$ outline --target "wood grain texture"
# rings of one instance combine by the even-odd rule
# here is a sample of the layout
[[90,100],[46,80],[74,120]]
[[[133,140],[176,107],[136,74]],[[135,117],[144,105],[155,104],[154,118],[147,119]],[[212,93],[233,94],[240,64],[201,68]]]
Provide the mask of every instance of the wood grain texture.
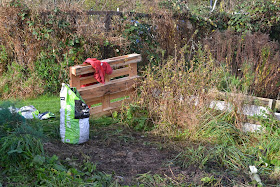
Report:
[[131,63],[133,64],[129,64],[129,76],[132,77],[137,75],[137,63]]
[[79,76],[75,76],[75,75],[71,73],[72,71],[72,67],[70,67],[70,83],[70,87],[77,87],[75,88],[79,89],[81,85],[80,81],[80,77]]
[[90,115],[93,117],[99,117],[105,115],[110,115],[115,111],[119,111],[121,108],[124,102],[125,103],[128,101],[125,99],[123,100],[111,103],[111,107],[106,109],[107,110],[103,110],[102,106],[92,107],[90,109]]
[[[126,55],[112,58],[101,60],[101,62],[105,62],[109,63],[112,68],[116,68],[118,67],[127,65],[133,63],[137,63],[141,61],[142,60],[141,55],[137,54],[129,54],[131,55]],[[72,67],[71,73],[77,76],[77,75],[81,75],[89,73],[95,72],[91,65],[77,65]]]
[[[105,75],[105,84],[98,83],[94,76],[92,75],[84,77],[80,76],[86,74],[95,72],[91,65],[77,65],[70,68],[70,81],[71,87],[76,86],[80,94],[83,99],[89,106],[97,104],[101,104],[100,106],[92,107],[90,108],[90,112],[93,117],[98,117],[104,115],[109,115],[113,112],[119,110],[124,102],[128,102],[131,101],[135,88],[139,82],[141,77],[137,75],[137,63],[141,61],[141,55],[137,54],[131,54],[117,57],[101,60],[101,62],[108,62],[113,69],[112,75]],[[95,84],[81,88],[81,85],[91,84],[92,83],[97,83]],[[123,99],[116,102],[112,102],[112,100],[120,98]]]
[[[110,95],[110,102],[113,102],[111,101],[118,98],[127,97],[125,96],[130,96],[135,90],[134,88],[130,88],[130,89],[124,91],[111,94]],[[96,97],[98,98],[94,98],[85,100],[86,104],[90,106],[95,104],[102,103],[102,97]]]
[[98,84],[79,89],[79,92],[81,96],[84,100],[100,97],[102,97],[106,95],[124,91],[131,89],[139,77],[140,76],[136,76],[134,77],[126,77],[118,79],[113,80],[105,84]]

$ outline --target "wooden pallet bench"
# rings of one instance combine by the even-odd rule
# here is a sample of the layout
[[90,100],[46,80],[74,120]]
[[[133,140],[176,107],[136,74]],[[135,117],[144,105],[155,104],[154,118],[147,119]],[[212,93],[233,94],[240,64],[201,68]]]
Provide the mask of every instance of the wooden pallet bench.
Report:
[[[70,86],[77,88],[82,98],[83,98],[87,105],[92,106],[90,109],[91,116],[99,116],[112,114],[112,112],[120,110],[123,103],[130,100],[132,96],[132,93],[135,89],[135,84],[139,77],[137,74],[137,63],[141,61],[141,54],[130,54],[126,55],[117,57],[101,60],[101,62],[108,62],[113,69],[112,75],[105,75],[105,84],[98,83],[93,75],[84,77],[82,75],[95,72],[91,65],[78,65],[70,67]],[[89,84],[91,83],[96,83],[96,84],[81,88],[81,85]]]

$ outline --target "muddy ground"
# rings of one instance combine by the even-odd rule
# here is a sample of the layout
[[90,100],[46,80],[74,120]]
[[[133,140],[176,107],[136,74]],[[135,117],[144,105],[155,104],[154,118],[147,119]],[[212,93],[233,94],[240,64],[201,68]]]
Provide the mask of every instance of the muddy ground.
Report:
[[[113,125],[104,127],[91,130],[89,141],[81,145],[62,144],[59,140],[46,143],[44,147],[48,154],[51,155],[56,154],[61,160],[75,160],[71,164],[78,165],[83,159],[87,159],[97,164],[97,170],[110,174],[114,174],[115,178],[123,185],[128,185],[137,184],[136,178],[141,174],[150,172],[150,174],[159,174],[162,176],[174,179],[178,179],[178,177],[190,184],[195,184],[197,185],[202,184],[201,178],[211,175],[211,173],[206,172],[194,166],[184,169],[178,166],[175,159],[179,152],[169,148],[163,148],[160,139],[139,133],[137,133],[119,125]],[[226,176],[219,176],[220,179],[227,183],[231,180]]]

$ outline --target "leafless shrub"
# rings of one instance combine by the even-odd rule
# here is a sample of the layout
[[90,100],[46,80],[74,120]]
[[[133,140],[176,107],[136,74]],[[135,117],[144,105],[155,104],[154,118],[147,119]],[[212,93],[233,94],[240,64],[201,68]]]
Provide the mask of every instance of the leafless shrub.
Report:
[[[217,31],[204,40],[204,45],[210,49],[210,52],[217,61],[226,63],[230,71],[231,69],[233,75],[241,77],[248,75],[252,71],[253,81],[249,83],[251,84],[249,91],[249,93],[264,97],[276,98],[279,92],[280,88],[280,73],[279,69],[280,65],[279,43],[270,40],[269,35],[260,33],[237,34],[233,32],[228,30],[229,31],[221,32]],[[243,67],[250,65],[250,71],[246,73],[246,68]]]
[[[224,75],[225,71],[221,66],[216,66],[214,60],[204,52],[200,50],[194,59],[189,64],[184,58],[183,48],[180,55],[182,57],[171,58],[158,66],[151,66],[144,72],[145,80],[140,88],[140,95],[135,100],[139,105],[145,108],[149,112],[150,118],[154,120],[154,124],[158,124],[154,132],[163,135],[169,135],[179,130],[183,133],[187,128],[190,132],[197,129],[203,123],[203,119],[214,119],[217,114],[213,111],[209,110],[209,103],[218,96],[212,90],[217,87],[221,79]],[[237,110],[233,110],[231,113],[234,125],[239,128],[243,118],[237,114]]]

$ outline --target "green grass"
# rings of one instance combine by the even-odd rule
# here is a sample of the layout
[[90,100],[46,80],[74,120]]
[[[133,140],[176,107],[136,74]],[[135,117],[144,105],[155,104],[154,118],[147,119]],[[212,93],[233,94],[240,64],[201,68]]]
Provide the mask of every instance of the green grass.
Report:
[[45,134],[48,139],[60,139],[59,129],[60,121],[60,99],[59,95],[42,95],[37,98],[33,98],[24,100],[15,100],[15,107],[19,108],[25,106],[32,105],[41,113],[49,111],[55,114],[55,118],[53,118],[46,120],[41,120],[41,121],[36,119],[31,121],[35,123],[40,123],[43,129],[44,134]]
[[[16,108],[19,108],[25,106],[32,105],[42,113],[48,111],[54,113],[56,117],[46,120],[34,120],[32,121],[36,121],[42,125],[44,132],[44,133],[47,137],[52,138],[59,139],[60,137],[59,133],[60,115],[60,99],[59,95],[43,95],[36,98],[32,98],[24,100],[11,100],[12,103],[14,103]],[[101,117],[103,118],[91,118],[90,122],[91,126],[102,126],[106,123],[106,126],[117,122],[111,118]],[[123,97],[112,100],[110,101],[112,102],[116,102],[128,98],[128,95],[127,97]],[[101,105],[101,103],[99,104],[92,105],[92,108],[93,107]],[[0,105],[3,102],[5,101],[0,101]]]
[[[20,99],[14,99],[8,100],[9,101],[13,104],[14,104],[16,108],[20,108],[24,106],[27,106],[32,105],[41,113],[48,111],[53,113],[58,117],[59,117],[60,103],[60,99],[59,95],[43,95],[36,98],[24,99],[26,100]],[[1,100],[0,99],[0,104],[7,102],[7,100]]]
[[53,113],[57,116],[59,117],[60,103],[60,99],[59,95],[42,95],[44,96],[40,96],[37,98],[22,100],[17,100],[15,101],[15,105],[18,109],[19,108],[23,106],[32,105],[37,109],[38,109],[40,113],[42,113],[48,111]]

